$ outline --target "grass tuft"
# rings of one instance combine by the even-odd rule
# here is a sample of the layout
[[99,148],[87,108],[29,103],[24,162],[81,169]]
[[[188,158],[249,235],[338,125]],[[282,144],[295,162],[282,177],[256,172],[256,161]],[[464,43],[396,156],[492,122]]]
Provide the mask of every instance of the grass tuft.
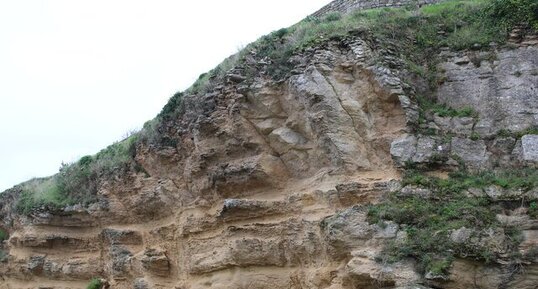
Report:
[[102,285],[102,283],[100,279],[98,278],[93,278],[87,286],[86,289],[100,289]]

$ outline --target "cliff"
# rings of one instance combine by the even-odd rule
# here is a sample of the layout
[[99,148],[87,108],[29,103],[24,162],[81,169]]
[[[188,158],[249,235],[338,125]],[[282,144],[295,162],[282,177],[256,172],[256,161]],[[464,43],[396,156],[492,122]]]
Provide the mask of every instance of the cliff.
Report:
[[[309,18],[292,27],[265,36],[203,76],[188,90],[173,96],[160,114],[137,134],[62,169],[52,178],[32,180],[0,194],[0,230],[4,232],[0,268],[0,288],[86,288],[92,279],[97,288],[331,288],[536,288],[538,275],[538,39],[532,18],[495,18],[502,7],[490,6],[496,1],[449,1],[431,6],[360,11]],[[340,7],[341,0],[329,5]]]

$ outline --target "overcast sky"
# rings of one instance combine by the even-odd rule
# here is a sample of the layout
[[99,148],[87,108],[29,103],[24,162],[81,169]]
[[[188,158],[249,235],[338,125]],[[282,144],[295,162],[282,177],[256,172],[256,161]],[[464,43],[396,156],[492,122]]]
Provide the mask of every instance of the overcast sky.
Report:
[[272,31],[292,25],[331,1],[329,0],[202,0],[147,0],[143,1],[123,0],[39,0],[0,0],[0,192],[32,177],[48,176],[56,173],[62,161],[71,162],[82,156],[95,153],[123,136],[127,131],[138,128],[158,113],[172,94],[188,87],[200,74],[209,70],[243,46]]

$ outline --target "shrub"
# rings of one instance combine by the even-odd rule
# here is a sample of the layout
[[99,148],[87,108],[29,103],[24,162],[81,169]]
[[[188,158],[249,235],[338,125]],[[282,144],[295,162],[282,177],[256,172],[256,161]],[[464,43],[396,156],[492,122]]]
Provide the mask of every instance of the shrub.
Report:
[[16,207],[17,211],[24,214],[28,214],[35,208],[43,206],[53,209],[61,208],[63,206],[72,204],[73,199],[66,195],[63,187],[58,183],[58,176],[54,176],[48,178],[31,180],[23,184],[21,189],[21,193],[17,202]]
[[324,19],[325,22],[329,22],[338,21],[342,19],[342,15],[338,12],[331,12],[327,14]]
[[93,278],[87,286],[86,288],[89,289],[100,289],[102,285],[101,279],[97,278]]
[[535,201],[534,201],[529,204],[528,213],[528,214],[531,218],[536,219],[538,218],[538,203]]
[[173,95],[158,115],[159,118],[169,118],[174,116],[178,110],[182,110],[183,104],[183,94],[182,92],[178,92]]
[[49,178],[35,179],[29,181],[21,185],[21,193],[17,202],[16,207],[17,211],[24,214],[28,214],[34,209],[41,207],[45,207],[49,209],[59,209],[68,205],[79,203],[86,205],[95,202],[100,179],[104,176],[111,176],[117,171],[126,170],[135,167],[134,157],[136,152],[136,143],[138,138],[138,134],[134,134],[129,137],[119,142],[114,143],[93,156],[84,156],[78,161],[72,164],[68,164],[62,163],[59,173]]
[[283,38],[287,33],[288,35],[289,30],[286,28],[282,28],[278,30],[273,33],[274,37],[279,38]]
[[533,29],[538,30],[538,1],[534,0],[491,0],[485,10],[487,18],[497,23],[506,30],[510,29],[513,26],[519,24],[526,24],[532,27]]
[[2,229],[0,229],[0,244],[3,241],[8,239],[9,237],[7,232]]

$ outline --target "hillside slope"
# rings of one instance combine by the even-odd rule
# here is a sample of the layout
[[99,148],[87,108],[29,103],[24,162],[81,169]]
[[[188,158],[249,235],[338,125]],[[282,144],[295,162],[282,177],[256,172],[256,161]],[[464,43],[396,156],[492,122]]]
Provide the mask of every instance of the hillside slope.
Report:
[[329,11],[331,6],[291,27],[274,31],[201,77],[191,88],[172,97],[161,113],[138,133],[74,164],[66,165],[52,178],[31,180],[0,194],[0,288],[84,288],[92,281],[114,288],[537,288],[538,281],[538,23],[534,1],[447,1],[432,5],[382,9]]

